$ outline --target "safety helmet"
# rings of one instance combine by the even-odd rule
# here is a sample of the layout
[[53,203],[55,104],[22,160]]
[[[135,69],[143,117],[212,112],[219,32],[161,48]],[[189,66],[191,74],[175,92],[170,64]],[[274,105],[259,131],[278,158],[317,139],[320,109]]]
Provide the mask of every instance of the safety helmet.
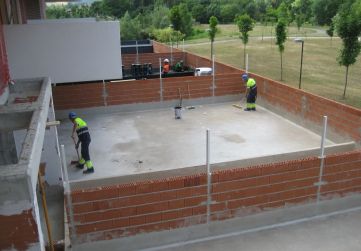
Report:
[[242,79],[246,81],[246,79],[247,81],[249,77],[247,73],[243,73],[245,74],[242,74]]
[[71,112],[68,114],[69,118],[70,119],[75,119],[77,116],[75,112]]
[[164,59],[165,64],[166,63],[169,63],[169,60],[168,59]]

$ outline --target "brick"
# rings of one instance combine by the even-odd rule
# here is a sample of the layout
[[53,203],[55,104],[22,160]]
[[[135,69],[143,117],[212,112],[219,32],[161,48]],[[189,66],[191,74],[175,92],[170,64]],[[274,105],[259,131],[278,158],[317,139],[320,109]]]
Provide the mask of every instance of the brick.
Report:
[[160,222],[162,219],[162,213],[155,213],[157,214],[146,215],[146,223]]
[[168,202],[161,202],[157,203],[140,206],[137,207],[137,214],[146,214],[154,212],[158,212],[160,211],[167,210],[168,208]]
[[177,197],[177,198],[181,198],[190,197],[192,196],[193,189],[190,187],[186,188],[180,189],[176,191]]
[[192,208],[192,213],[193,215],[206,214],[207,212],[207,207],[205,206],[200,206]]
[[153,193],[149,194],[145,194],[134,196],[129,198],[129,201],[130,205],[137,205],[153,203],[160,201],[160,193]]
[[168,185],[169,189],[177,189],[184,188],[184,178],[182,177],[175,177],[173,178],[169,178],[168,181]]
[[119,197],[135,195],[136,193],[136,185],[132,183],[130,184],[124,184],[118,185],[118,195]]
[[120,228],[129,226],[129,218],[121,218],[117,219],[114,219],[112,222],[112,227],[115,228]]
[[162,220],[166,221],[175,219],[179,218],[179,214],[178,211],[169,211],[167,212],[163,212],[162,215]]
[[172,200],[177,198],[177,193],[174,191],[167,191],[159,193],[160,197],[160,199],[161,201],[166,200]]
[[185,206],[184,199],[180,199],[176,200],[172,200],[168,202],[168,209],[176,209],[183,208]]
[[184,205],[187,207],[195,206],[200,205],[206,203],[207,199],[207,197],[205,196],[199,196],[201,197],[196,197],[188,198],[184,199]]
[[181,209],[177,211],[178,215],[178,217],[182,218],[185,217],[189,217],[193,215],[193,213],[192,208],[183,208],[185,209]]
[[129,217],[129,225],[132,226],[137,225],[141,225],[146,223],[146,217],[144,216],[135,216],[133,217]]

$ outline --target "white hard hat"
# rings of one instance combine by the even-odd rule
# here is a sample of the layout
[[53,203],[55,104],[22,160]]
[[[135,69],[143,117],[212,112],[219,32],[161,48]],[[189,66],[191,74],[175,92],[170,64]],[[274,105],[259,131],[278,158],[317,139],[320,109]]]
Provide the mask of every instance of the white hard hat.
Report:
[[163,59],[165,60],[163,61],[168,63],[170,61],[167,59]]

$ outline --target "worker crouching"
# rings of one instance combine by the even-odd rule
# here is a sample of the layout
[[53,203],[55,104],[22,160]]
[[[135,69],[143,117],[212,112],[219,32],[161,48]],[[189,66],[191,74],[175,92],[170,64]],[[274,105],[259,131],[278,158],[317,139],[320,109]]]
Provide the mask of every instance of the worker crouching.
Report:
[[76,166],[77,168],[82,169],[83,169],[84,165],[86,165],[87,169],[82,172],[85,174],[94,173],[94,169],[91,159],[90,161],[89,147],[91,140],[90,134],[86,122],[77,116],[74,112],[70,112],[69,114],[69,118],[73,124],[73,128],[71,138],[75,139],[74,135],[75,131],[77,133],[78,141],[76,144],[76,149],[78,149],[80,142],[81,144],[81,159],[80,157],[79,162]]
[[246,82],[246,91],[247,105],[244,111],[256,111],[256,102],[255,104],[257,97],[257,87],[256,82],[253,78],[249,78],[248,73],[247,75],[246,73],[242,75],[242,79],[245,84]]

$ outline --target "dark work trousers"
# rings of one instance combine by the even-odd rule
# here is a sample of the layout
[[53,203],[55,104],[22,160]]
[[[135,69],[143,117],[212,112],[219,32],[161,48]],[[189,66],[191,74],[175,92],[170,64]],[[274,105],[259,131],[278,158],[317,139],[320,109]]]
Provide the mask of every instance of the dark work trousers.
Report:
[[90,161],[89,146],[91,141],[89,138],[88,140],[82,141],[81,142],[81,153],[82,159],[83,157],[85,161]]

